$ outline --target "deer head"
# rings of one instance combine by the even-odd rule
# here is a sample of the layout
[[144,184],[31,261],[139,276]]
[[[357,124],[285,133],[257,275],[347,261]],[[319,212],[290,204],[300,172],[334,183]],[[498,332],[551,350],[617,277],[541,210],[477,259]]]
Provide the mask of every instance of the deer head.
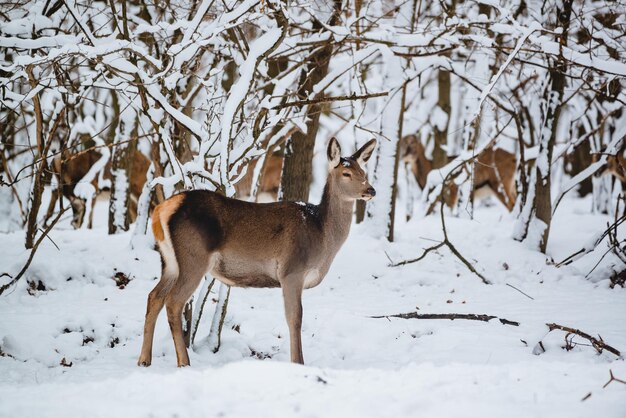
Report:
[[327,153],[329,165],[328,181],[341,197],[346,200],[352,201],[360,199],[365,200],[370,200],[375,196],[376,192],[367,179],[367,174],[364,170],[366,163],[370,158],[376,145],[376,140],[372,139],[365,144],[350,157],[341,157],[341,148],[336,138],[333,137],[330,141],[327,149]]

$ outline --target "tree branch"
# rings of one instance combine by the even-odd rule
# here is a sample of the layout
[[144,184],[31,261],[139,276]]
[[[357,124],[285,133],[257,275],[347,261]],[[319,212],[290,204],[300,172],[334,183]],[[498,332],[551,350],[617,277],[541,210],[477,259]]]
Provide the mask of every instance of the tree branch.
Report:
[[[49,225],[38,239],[31,250],[29,257],[27,261],[20,272],[13,278],[7,284],[0,286],[0,296],[9,288],[19,281],[19,280],[24,274],[30,265],[38,248],[40,244],[60,219],[61,217],[69,207],[66,207],[59,212],[51,224]],[[7,273],[3,273],[0,277],[5,276],[12,277]]]
[[419,319],[439,319],[456,320],[454,319],[471,320],[487,322],[493,319],[497,319],[504,325],[520,326],[519,322],[509,320],[504,318],[500,318],[496,316],[484,314],[467,314],[453,313],[431,314],[420,314],[416,312],[411,312],[407,313],[402,313],[390,315],[374,316],[369,317],[378,319],[383,318]]
[[[546,323],[549,329],[548,333],[558,329],[567,333],[566,337],[571,334],[577,335],[589,341],[594,349],[600,354],[604,350],[608,351],[617,356],[621,358],[621,352],[613,347],[605,343],[599,335],[598,339],[597,339],[586,333],[578,329],[573,328],[554,323]],[[546,351],[541,340],[537,344],[540,350],[537,354],[540,354]]]
[[358,95],[354,94],[350,95],[328,97],[324,97],[312,99],[289,102],[274,106],[271,110],[279,110],[287,107],[294,106],[303,106],[305,105],[322,103],[338,101],[350,101],[359,100],[378,97],[387,96],[389,92],[381,92],[377,93],[374,93],[362,95]]

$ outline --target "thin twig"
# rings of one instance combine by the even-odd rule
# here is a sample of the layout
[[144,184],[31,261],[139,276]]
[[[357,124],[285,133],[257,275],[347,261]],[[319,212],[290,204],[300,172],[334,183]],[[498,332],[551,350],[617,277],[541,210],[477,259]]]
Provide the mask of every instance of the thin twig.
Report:
[[[51,243],[60,251],[60,249],[59,247],[53,239],[48,235],[46,235],[46,236]],[[44,230],[41,228],[38,229],[43,233],[44,233]]]
[[534,300],[535,299],[531,296],[522,291],[516,287],[508,283],[506,283],[506,285],[516,290],[527,297],[532,300]]
[[311,99],[305,100],[294,101],[281,104],[272,107],[272,110],[279,110],[287,107],[294,106],[303,106],[305,105],[322,103],[338,101],[348,101],[361,100],[378,97],[387,96],[389,92],[381,92],[377,93],[374,93],[362,95],[357,95],[353,93],[352,95],[336,96],[331,96]]
[[[0,295],[2,295],[5,291],[16,283],[24,274],[30,265],[38,248],[40,244],[60,219],[61,217],[69,207],[66,207],[58,213],[53,221],[46,229],[40,237],[38,238],[30,252],[29,258],[25,264],[22,269],[11,281],[4,285],[0,286]],[[3,273],[3,276],[7,276],[12,277],[7,273]]]
[[610,376],[610,380],[602,386],[604,387],[602,388],[606,388],[611,382],[615,381],[619,383],[626,384],[626,381],[615,377],[613,374],[612,370],[609,370]]
[[429,252],[434,251],[440,248],[445,245],[445,242],[440,242],[440,243],[434,246],[432,246],[424,250],[424,252],[419,257],[412,259],[402,261],[397,263],[393,263],[388,266],[392,267],[395,267],[404,265],[417,262],[421,260],[427,256]]

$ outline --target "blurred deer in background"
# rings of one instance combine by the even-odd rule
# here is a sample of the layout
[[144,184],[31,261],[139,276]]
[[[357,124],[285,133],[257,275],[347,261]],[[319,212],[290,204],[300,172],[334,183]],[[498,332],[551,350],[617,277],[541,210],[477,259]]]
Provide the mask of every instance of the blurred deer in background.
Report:
[[[622,183],[622,191],[626,191],[626,141],[625,141],[621,148],[616,155],[609,155],[607,158],[606,168],[602,171],[602,175],[609,174],[613,176]],[[592,160],[597,161],[597,155],[594,155]]]
[[[263,202],[266,201],[277,201],[280,184],[283,160],[283,156],[274,153],[266,155],[259,177],[259,185],[257,194],[255,201]],[[234,186],[236,190],[236,198],[243,200],[248,200],[251,196],[253,185],[252,183],[255,169],[260,160],[256,159],[251,162],[248,166],[245,174]]]
[[[481,198],[493,194],[509,211],[513,209],[517,195],[515,184],[515,177],[517,165],[517,160],[516,156],[502,149],[495,149],[491,147],[481,151],[476,160],[473,178],[473,187],[477,197]],[[422,191],[426,186],[428,174],[432,171],[432,161],[427,158],[424,146],[416,135],[409,135],[401,138],[400,151],[401,159],[408,165]],[[458,188],[455,183],[447,185],[448,191],[445,197],[446,204],[450,207],[454,207],[458,199]],[[453,157],[449,157],[449,161],[453,161]]]
[[[62,195],[70,201],[73,214],[72,226],[77,229],[83,224],[87,206],[86,200],[75,193],[76,186],[85,179],[91,168],[99,162],[103,155],[93,148],[85,152],[73,153],[67,151],[53,159],[51,169],[58,182],[57,190],[52,190],[51,199],[45,217],[46,223],[52,215],[59,196],[58,190],[60,186]],[[149,159],[139,151],[135,151],[133,155],[132,167],[129,182],[130,191],[129,214],[131,222],[135,220],[137,213],[137,203],[147,177],[147,173],[150,163]],[[111,162],[109,158],[101,171],[94,176],[91,183],[95,190],[92,200],[89,214],[88,227],[92,228],[93,218],[93,208],[100,193],[110,187],[111,171]]]

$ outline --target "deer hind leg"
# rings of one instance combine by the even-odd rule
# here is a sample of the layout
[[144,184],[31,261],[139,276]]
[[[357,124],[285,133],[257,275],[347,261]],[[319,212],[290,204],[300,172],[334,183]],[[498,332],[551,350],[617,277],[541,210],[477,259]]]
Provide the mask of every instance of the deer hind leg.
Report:
[[301,302],[302,290],[302,282],[299,280],[287,280],[283,281],[282,286],[285,309],[286,319],[288,324],[290,336],[290,348],[291,360],[293,363],[304,364],[301,336],[302,316],[303,311]]
[[175,278],[164,267],[160,281],[150,293],[148,297],[145,320],[143,342],[140,356],[137,365],[147,367],[151,365],[153,340],[155,327],[158,316],[164,305],[166,294]]
[[497,198],[508,210],[510,213],[513,209],[515,204],[516,196],[515,187],[514,182],[510,184],[502,182],[496,182],[495,183],[490,182],[489,186]]
[[182,254],[177,254],[177,258],[180,271],[176,280],[167,294],[165,301],[167,316],[176,351],[178,367],[190,366],[189,358],[183,334],[182,321],[182,313],[184,306],[198,286],[207,269],[208,259],[208,254],[202,249],[195,250],[186,248]]
[[516,202],[517,196],[517,192],[513,175],[512,176],[511,181],[508,182],[504,184],[504,190],[507,196],[507,201],[508,203],[506,205],[510,213],[513,210]]

